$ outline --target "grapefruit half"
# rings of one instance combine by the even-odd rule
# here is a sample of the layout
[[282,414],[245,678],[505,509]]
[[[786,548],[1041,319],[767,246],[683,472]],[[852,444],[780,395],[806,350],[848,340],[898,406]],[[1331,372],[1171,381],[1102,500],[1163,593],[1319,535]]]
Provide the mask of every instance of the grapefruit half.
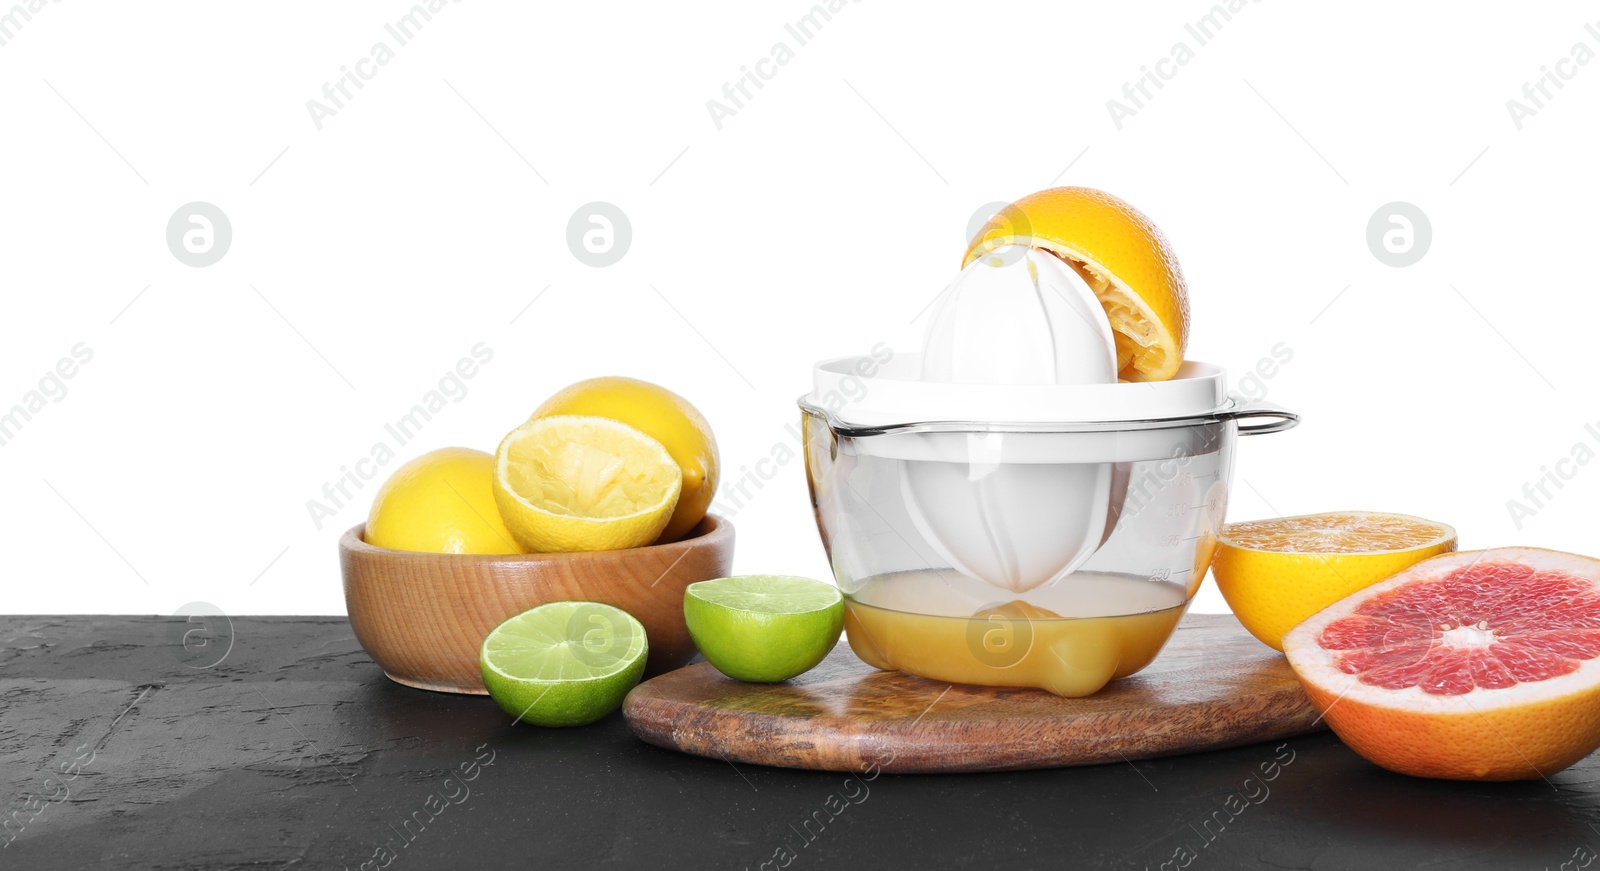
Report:
[[1416,776],[1468,780],[1512,780],[1544,778],[1579,761],[1600,745],[1600,560],[1532,547],[1450,553],[1430,558],[1321,610],[1283,636],[1284,651],[1314,704],[1341,740],[1366,759],[1390,770]]

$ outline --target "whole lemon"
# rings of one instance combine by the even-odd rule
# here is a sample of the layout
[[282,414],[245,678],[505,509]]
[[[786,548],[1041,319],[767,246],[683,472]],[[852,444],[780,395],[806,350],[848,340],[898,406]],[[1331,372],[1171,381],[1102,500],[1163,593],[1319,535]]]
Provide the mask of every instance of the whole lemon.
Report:
[[522,552],[501,519],[494,495],[495,460],[492,454],[467,448],[443,448],[417,457],[397,469],[376,493],[363,537],[368,544],[389,549],[420,552],[471,554],[512,554]]
[[682,470],[683,479],[680,497],[672,516],[658,541],[674,541],[688,534],[703,518],[712,501],[719,478],[719,458],[717,446],[710,427],[703,415],[683,397],[658,385],[629,377],[606,376],[575,383],[555,394],[536,409],[533,418],[561,415],[590,416],[608,418],[631,426],[660,442]]

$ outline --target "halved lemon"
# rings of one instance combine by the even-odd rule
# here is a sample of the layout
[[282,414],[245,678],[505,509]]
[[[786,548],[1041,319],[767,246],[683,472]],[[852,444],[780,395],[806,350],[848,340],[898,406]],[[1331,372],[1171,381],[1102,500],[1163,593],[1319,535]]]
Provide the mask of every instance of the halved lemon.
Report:
[[1155,224],[1126,202],[1110,194],[1084,187],[1057,187],[1021,198],[990,219],[970,242],[963,261],[963,267],[985,253],[1009,245],[1024,245],[1048,251],[1064,260],[1082,276],[1104,307],[1114,334],[1120,379],[1128,381],[1155,381],[1173,378],[1183,361],[1189,331],[1189,305],[1185,280],[1170,243]]
[[605,417],[634,427],[661,442],[681,468],[683,477],[682,493],[672,517],[662,535],[662,541],[675,541],[687,535],[704,517],[714,496],[719,481],[719,459],[718,448],[710,426],[698,409],[681,396],[661,386],[633,378],[611,376],[591,379],[568,386],[543,402],[531,416],[578,415]]
[[1456,550],[1456,531],[1449,525],[1407,515],[1367,512],[1339,512],[1228,524],[1219,535],[1211,570],[1221,592],[1242,625],[1261,641],[1281,651],[1283,636],[1299,623],[1337,601],[1389,577],[1425,559]]
[[496,451],[495,499],[507,527],[520,545],[531,552],[567,552],[621,549],[648,545],[661,534],[672,515],[682,489],[682,471],[661,443],[632,427],[607,418],[562,415],[529,420],[507,435]]

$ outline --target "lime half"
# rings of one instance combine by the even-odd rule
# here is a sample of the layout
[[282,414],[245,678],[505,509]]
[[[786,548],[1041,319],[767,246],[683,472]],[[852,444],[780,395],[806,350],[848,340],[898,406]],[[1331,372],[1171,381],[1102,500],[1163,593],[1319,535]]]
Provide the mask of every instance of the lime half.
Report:
[[485,638],[480,651],[480,667],[487,690],[501,708],[519,720],[541,726],[575,726],[589,724],[618,709],[628,691],[640,681],[649,649],[644,627],[628,613],[612,606],[593,602],[560,601],[539,606],[504,621]]
[[738,680],[763,683],[784,681],[802,674],[820,663],[838,642],[844,622],[844,601],[835,586],[802,577],[751,575],[703,581],[687,586],[683,605],[687,626],[694,642],[706,659],[723,674]]

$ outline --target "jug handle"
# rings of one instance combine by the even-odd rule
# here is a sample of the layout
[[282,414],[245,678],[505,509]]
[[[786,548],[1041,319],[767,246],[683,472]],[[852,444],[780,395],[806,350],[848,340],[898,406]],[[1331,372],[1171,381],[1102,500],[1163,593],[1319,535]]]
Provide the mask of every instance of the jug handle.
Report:
[[1298,425],[1300,418],[1298,414],[1275,404],[1263,402],[1249,402],[1234,396],[1233,406],[1216,413],[1217,419],[1224,421],[1239,421],[1258,418],[1269,418],[1269,422],[1254,424],[1240,424],[1237,431],[1241,435],[1257,435],[1278,432],[1290,429]]

